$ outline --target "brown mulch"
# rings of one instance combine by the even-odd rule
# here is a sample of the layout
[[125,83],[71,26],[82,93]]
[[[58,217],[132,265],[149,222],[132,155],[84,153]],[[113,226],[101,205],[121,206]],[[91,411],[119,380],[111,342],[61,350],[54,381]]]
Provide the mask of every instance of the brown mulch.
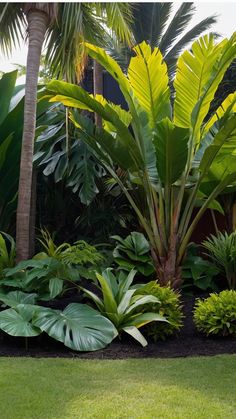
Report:
[[21,338],[14,338],[2,333],[0,336],[0,356],[11,356],[48,357],[76,358],[87,359],[113,359],[136,358],[170,358],[194,356],[213,356],[219,354],[236,354],[236,339],[229,337],[224,338],[210,337],[206,337],[199,333],[195,328],[192,319],[192,310],[194,302],[194,297],[184,297],[183,304],[185,317],[184,322],[184,326],[177,336],[169,338],[165,341],[160,341],[156,343],[150,343],[147,347],[143,348],[137,343],[130,339],[120,341],[117,339],[106,348],[95,352],[76,352],[64,347],[64,345],[50,338],[44,334],[38,337],[28,339],[28,348],[25,347],[25,339]]

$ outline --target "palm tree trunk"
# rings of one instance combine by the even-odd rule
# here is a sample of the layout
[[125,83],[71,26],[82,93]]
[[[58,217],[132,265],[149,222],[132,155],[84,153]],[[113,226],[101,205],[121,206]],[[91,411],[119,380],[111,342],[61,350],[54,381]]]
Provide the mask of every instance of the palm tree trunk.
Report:
[[49,20],[47,13],[37,9],[33,8],[27,13],[29,42],[28,47],[27,64],[25,97],[24,116],[24,128],[23,132],[21,156],[19,185],[18,192],[17,221],[16,234],[17,262],[29,258],[30,252],[30,219],[31,197],[32,180],[33,158],[34,142],[36,119],[37,89],[38,74],[39,70],[41,53],[43,43]]
[[[101,65],[95,60],[93,60],[93,85],[94,95],[98,94],[99,95],[103,95],[103,69]],[[95,124],[99,127],[103,126],[102,125],[102,119],[100,115],[96,114],[95,115]]]

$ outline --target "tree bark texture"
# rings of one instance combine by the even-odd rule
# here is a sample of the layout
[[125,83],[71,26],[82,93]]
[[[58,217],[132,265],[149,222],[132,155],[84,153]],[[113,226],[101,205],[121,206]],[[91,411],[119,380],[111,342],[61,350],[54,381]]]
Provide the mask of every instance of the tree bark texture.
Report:
[[28,34],[29,38],[28,43],[27,68],[26,77],[25,102],[24,109],[24,123],[20,167],[20,172],[18,194],[16,237],[17,262],[29,258],[30,254],[30,217],[31,199],[32,181],[33,159],[34,143],[36,119],[37,93],[37,87],[39,67],[42,47],[49,20],[48,15],[43,11],[35,9],[31,9],[27,14],[28,26]]

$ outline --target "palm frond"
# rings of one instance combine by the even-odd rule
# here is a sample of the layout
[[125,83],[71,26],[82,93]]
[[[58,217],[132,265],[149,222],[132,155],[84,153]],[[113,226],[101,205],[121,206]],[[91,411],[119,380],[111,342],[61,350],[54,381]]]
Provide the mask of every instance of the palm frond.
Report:
[[91,9],[90,5],[83,3],[65,3],[60,5],[56,22],[50,26],[46,39],[47,49],[45,60],[50,69],[52,76],[59,78],[65,78],[67,81],[76,82],[76,68],[77,70],[77,76],[80,76],[85,62],[84,38],[90,39],[92,38],[95,43],[102,37],[102,28],[100,23]]
[[0,47],[4,55],[9,56],[13,48],[19,47],[20,42],[24,37],[24,31],[26,28],[26,20],[25,15],[23,9],[23,3],[1,3],[0,6]]
[[182,3],[170,23],[160,42],[159,47],[163,55],[167,55],[166,54],[170,46],[182,33],[186,28],[190,21],[194,13],[195,9],[194,3]]
[[98,16],[99,15],[104,19],[105,17],[105,23],[107,27],[112,29],[112,30],[116,35],[120,41],[123,41],[129,44],[131,43],[131,36],[130,25],[132,21],[132,6],[128,3],[109,2],[107,3],[95,3],[97,12]]
[[133,18],[132,29],[133,33],[136,43],[140,43],[144,40],[148,41],[153,48],[159,44],[162,35],[166,25],[172,9],[172,3],[163,3],[135,3],[133,10]]

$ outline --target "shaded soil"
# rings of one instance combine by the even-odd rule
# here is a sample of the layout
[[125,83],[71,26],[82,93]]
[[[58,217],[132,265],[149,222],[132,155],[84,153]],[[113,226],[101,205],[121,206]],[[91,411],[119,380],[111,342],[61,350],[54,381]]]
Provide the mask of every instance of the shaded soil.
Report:
[[122,339],[122,341],[116,340],[105,349],[94,352],[77,352],[73,351],[44,334],[38,337],[28,339],[27,348],[25,339],[21,338],[14,338],[2,333],[0,336],[0,356],[19,356],[42,357],[59,357],[89,359],[112,359],[157,357],[160,358],[169,358],[195,356],[203,355],[204,356],[213,356],[219,354],[236,354],[236,339],[229,337],[220,338],[214,337],[207,338],[196,330],[192,320],[192,312],[194,301],[194,297],[185,297],[183,300],[183,306],[185,318],[183,327],[177,336],[169,338],[165,341],[160,341],[156,343],[150,343],[146,348],[142,348],[138,343],[128,338]]

